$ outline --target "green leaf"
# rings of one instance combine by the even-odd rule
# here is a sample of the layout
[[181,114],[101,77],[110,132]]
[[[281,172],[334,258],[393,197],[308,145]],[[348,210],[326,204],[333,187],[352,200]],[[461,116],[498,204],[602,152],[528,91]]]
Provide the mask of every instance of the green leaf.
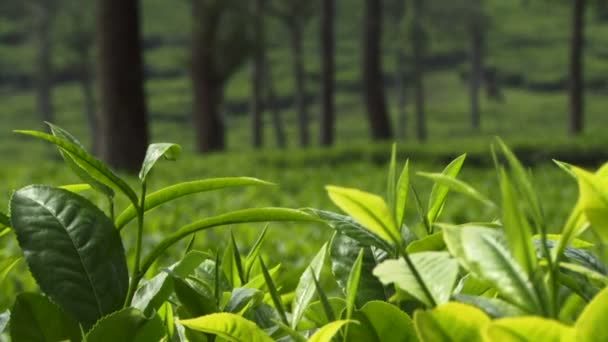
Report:
[[[263,274],[259,274],[253,278],[247,283],[243,285],[243,287],[250,288],[252,288],[260,290],[264,290],[264,287],[265,289],[267,283]],[[279,271],[281,267],[281,265],[280,264],[269,270],[268,271],[269,275],[274,282],[276,282],[279,275]]]
[[[163,204],[184,196],[204,192],[233,187],[260,185],[270,185],[272,184],[254,178],[240,177],[233,177],[229,178],[217,178],[186,182],[175,184],[152,193],[146,196],[145,200],[144,211],[149,211]],[[137,212],[134,206],[130,205],[116,219],[115,224],[118,229],[122,229],[124,226],[137,217]]]
[[182,227],[175,232],[171,233],[155,247],[153,249],[144,260],[141,267],[142,273],[145,273],[149,268],[164,251],[180,240],[196,232],[218,226],[242,223],[265,222],[275,221],[278,222],[295,221],[308,222],[319,222],[319,219],[300,211],[291,209],[279,208],[258,208],[254,209],[247,209],[234,211],[212,217],[205,218]]
[[349,276],[359,252],[363,247],[364,253],[362,263],[362,271],[360,275],[360,283],[357,295],[356,302],[357,306],[362,306],[367,302],[371,300],[387,300],[384,287],[376,277],[372,273],[379,261],[375,257],[370,247],[364,247],[357,241],[343,234],[337,233],[332,239],[329,252],[330,256],[332,271],[335,279],[342,290],[346,294],[348,280]]
[[477,307],[483,311],[492,318],[500,318],[513,316],[524,316],[526,313],[516,306],[497,298],[491,298],[479,296],[475,296],[460,294],[455,294],[454,297],[459,302]]
[[327,242],[320,249],[301,276],[295,291],[295,296],[293,302],[291,327],[295,329],[300,321],[307,307],[313,298],[316,291],[313,278],[313,271],[315,277],[319,279],[325,260],[327,253]]
[[347,284],[346,297],[346,309],[347,319],[351,319],[350,318],[355,307],[355,302],[357,295],[360,281],[364,251],[361,248],[350,272]]
[[338,232],[347,236],[359,242],[363,246],[367,247],[372,246],[379,248],[386,251],[391,251],[394,249],[389,242],[386,241],[376,234],[367,229],[350,217],[332,212],[308,208],[305,211],[317,216],[322,219],[332,228]]
[[183,320],[177,322],[183,325],[194,330],[216,335],[233,342],[271,342],[272,340],[268,335],[253,322],[235,314],[229,313],[216,313],[193,319]]
[[397,222],[397,228],[401,228],[405,220],[405,213],[407,201],[407,197],[409,189],[409,158],[406,162],[397,182],[396,194],[395,207],[395,217]]
[[422,252],[409,255],[419,275],[422,279],[432,298],[430,298],[404,259],[393,259],[384,261],[374,269],[373,273],[384,284],[394,283],[395,286],[408,293],[429,307],[433,306],[433,302],[437,304],[441,304],[448,301],[454,287],[458,273],[458,262],[454,259],[446,252]]
[[503,169],[501,169],[501,178],[500,183],[502,196],[503,218],[503,225],[510,251],[512,252],[515,259],[523,268],[528,274],[532,274],[537,267],[536,252],[532,242],[532,230],[524,213],[519,206],[521,202],[514,192],[509,177]]
[[144,183],[146,182],[148,173],[149,173],[159,159],[164,157],[165,159],[172,160],[176,160],[181,152],[181,146],[176,144],[168,143],[155,143],[148,146],[146,153],[139,175],[140,180]]
[[608,288],[604,288],[585,308],[577,320],[575,326],[577,337],[576,341],[604,341],[608,340],[608,332],[605,328],[607,323],[607,319],[606,312],[608,312]]
[[166,335],[169,341],[171,341],[175,334],[175,323],[174,314],[172,306],[170,302],[164,302],[158,310],[158,315],[162,322],[165,330]]
[[228,280],[233,288],[240,287],[244,282],[244,273],[240,253],[233,235],[231,231],[231,238],[229,244],[224,253],[222,260],[221,267]]
[[188,314],[187,317],[180,315],[183,318],[187,318],[196,317],[213,313],[220,311],[216,302],[216,300],[211,291],[199,290],[199,287],[188,281],[174,275],[170,275],[173,277],[174,285],[174,291],[179,301]]
[[10,318],[11,314],[9,310],[3,311],[5,312],[0,313],[0,334],[1,336],[4,332],[10,320]]
[[85,336],[86,342],[128,341],[138,342],[159,341],[164,335],[163,323],[159,316],[155,314],[153,317],[147,317],[139,310],[132,308],[127,308],[111,314],[101,319]]
[[[150,310],[157,310],[167,300],[173,292],[173,278],[169,276],[168,272],[161,272],[152,278],[144,282],[136,291],[131,305],[143,312],[150,312]],[[209,256],[205,253],[197,251],[192,251],[185,255],[183,259],[172,265],[167,269],[174,275],[182,278],[186,278],[190,274]]]
[[573,166],[572,170],[576,174],[578,181],[580,194],[579,201],[585,216],[589,221],[593,230],[597,233],[604,243],[608,241],[608,181],[606,176],[602,178],[597,175]]
[[128,286],[128,273],[123,245],[119,233],[104,213],[83,197],[65,190],[44,186],[33,185],[20,189],[13,194],[10,204],[12,225],[31,272],[43,292],[70,314],[78,319],[87,328],[103,316],[119,309],[124,303]]
[[18,133],[28,135],[42,139],[52,143],[59,147],[65,152],[69,153],[69,156],[94,179],[109,187],[115,187],[125,194],[134,205],[137,205],[138,201],[137,195],[129,185],[115,174],[100,161],[96,159],[79,146],[69,141],[45,133],[34,131],[14,131]]
[[344,311],[346,304],[343,298],[332,297],[327,299],[331,308],[331,313],[335,317],[328,317],[328,310],[325,306],[321,301],[316,301],[311,303],[308,307],[303,316],[308,320],[312,322],[319,328],[326,324],[336,320],[336,313],[340,313]]
[[430,311],[417,310],[414,314],[414,324],[421,341],[428,342],[483,342],[482,332],[486,325],[490,323],[490,318],[482,311],[472,306],[460,303],[452,302],[441,305]]
[[9,227],[10,227],[10,218],[5,214],[1,212],[0,213],[0,228]]
[[21,257],[10,257],[3,260],[0,263],[0,286],[4,281],[9,273],[14,267],[21,259]]
[[268,224],[267,224],[256,240],[253,246],[249,252],[245,260],[245,277],[246,281],[250,282],[251,271],[258,257],[260,250],[268,229]]
[[[444,185],[437,183],[435,183],[432,189],[428,206],[429,210],[427,215],[429,223],[432,225],[438,218],[444,206],[450,188]],[[456,178],[459,173],[466,158],[466,154],[463,154],[455,159],[449,164],[446,167],[441,173],[447,177]]]
[[420,252],[433,251],[440,251],[445,250],[445,244],[443,238],[443,234],[440,230],[440,232],[432,234],[423,238],[416,240],[412,242],[407,246],[406,251],[411,254]]
[[598,281],[604,284],[604,286],[608,285],[608,277],[600,273],[577,264],[562,262],[560,262],[559,265],[560,268],[572,271],[580,274],[592,280]]
[[[488,341],[521,342],[534,342],[538,341],[557,342],[561,342],[576,341],[574,329],[556,321],[539,317],[529,316],[527,317],[521,317],[507,318],[494,321],[488,325],[484,333],[484,337]],[[591,339],[590,341],[598,341],[601,339]]]
[[[65,151],[60,147],[58,145],[58,149],[65,163],[81,180],[88,184],[93,188],[111,198],[114,196],[114,192],[111,187],[98,180],[89,172],[85,166],[81,166],[77,161],[77,157],[73,157],[69,152]],[[86,153],[84,146],[74,137],[68,132],[58,126],[48,123],[51,130],[51,132],[54,136],[72,143]]]
[[59,188],[67,190],[74,193],[78,193],[86,191],[91,189],[92,188],[91,185],[87,184],[69,184],[67,185],[59,186]]
[[[569,246],[580,249],[589,249],[595,246],[594,244],[585,240],[576,238],[569,239]],[[548,240],[549,244],[558,242],[565,237],[561,234],[547,234],[546,239]],[[540,234],[536,234],[532,236],[533,241],[537,241],[540,243],[541,238]]]
[[[311,274],[315,285],[315,290],[319,297],[319,302],[321,303],[328,323],[329,322],[336,320],[336,313],[334,310],[334,308],[318,280],[315,276],[313,271]],[[304,315],[306,317],[306,311]],[[310,304],[309,307],[310,309]]]
[[442,173],[435,173],[417,172],[417,175],[427,178],[433,181],[437,184],[446,188],[449,190],[458,192],[463,194],[487,206],[493,208],[497,206],[492,202],[492,201],[472,187],[472,186],[454,177],[452,177]]
[[21,293],[17,297],[11,311],[10,322],[10,336],[13,341],[63,341],[65,340],[80,341],[80,329],[77,322],[72,318],[68,316],[56,305],[51,302],[45,297],[41,295],[32,293]]
[[394,305],[380,301],[371,301],[364,305],[360,310],[355,312],[353,319],[357,320],[359,324],[349,326],[346,340],[351,341],[382,342],[414,342],[418,340],[411,318],[404,312]]
[[259,259],[262,272],[269,291],[274,305],[279,314],[280,317],[283,324],[287,325],[289,324],[282,301],[281,302],[280,296],[275,285],[271,275],[265,265],[261,256],[259,256]]
[[384,200],[379,196],[356,189],[338,187],[334,186],[326,186],[329,196],[333,203],[357,221],[364,227],[388,242],[400,245],[402,242],[402,238],[393,218],[392,213]]
[[351,323],[355,323],[354,321],[344,320],[338,320],[340,321],[335,321],[326,325],[317,331],[307,342],[331,342],[335,335],[339,332],[341,328],[347,324]]
[[516,305],[528,313],[541,313],[541,306],[538,298],[534,292],[533,287],[527,275],[507,250],[505,238],[500,230],[471,226],[443,228],[444,238],[449,251],[460,263],[463,267],[467,269],[476,277],[489,283],[500,292],[503,298]]
[[234,288],[230,295],[230,298],[223,311],[232,313],[241,314],[249,309],[253,306],[256,306],[262,303],[264,295],[260,290],[248,288]]

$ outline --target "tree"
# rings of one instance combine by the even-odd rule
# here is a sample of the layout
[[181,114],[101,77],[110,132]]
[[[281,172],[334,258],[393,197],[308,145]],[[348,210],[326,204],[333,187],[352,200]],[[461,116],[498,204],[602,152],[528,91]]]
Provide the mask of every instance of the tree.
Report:
[[382,5],[381,0],[365,0],[364,36],[363,39],[363,62],[362,66],[364,98],[367,110],[368,119],[370,124],[372,139],[377,140],[392,139],[392,131],[387,109],[385,96],[380,54],[380,50],[382,27]]
[[251,36],[249,19],[251,18],[246,3],[238,0],[192,0],[193,23],[192,44],[192,67],[191,71],[194,95],[193,100],[193,120],[196,132],[196,150],[201,153],[225,149],[225,134],[221,109],[223,102],[225,84],[228,80],[250,55],[252,49],[251,45],[255,38]]
[[53,77],[52,52],[52,27],[57,5],[54,0],[36,0],[28,3],[34,18],[34,30],[36,38],[37,47],[36,66],[36,98],[37,110],[43,120],[47,122],[53,122],[54,118],[52,97]]
[[334,49],[335,41],[334,32],[335,0],[322,0],[321,25],[321,38],[322,92],[322,99],[320,137],[320,142],[322,146],[329,146],[333,144],[334,138],[335,115],[334,110],[334,74],[335,70]]
[[97,33],[98,53],[97,68],[100,96],[100,109],[98,113],[98,123],[99,153],[100,157],[114,167],[131,172],[138,171],[145,155],[148,142],[148,126],[143,85],[144,78],[142,54],[140,40],[139,7],[139,0],[97,0]]
[[416,121],[416,136],[419,141],[425,141],[427,136],[425,108],[424,79],[424,52],[427,39],[427,33],[423,25],[422,12],[422,0],[411,0],[407,22],[408,22],[409,41],[410,41],[413,58],[414,74],[415,101]]
[[252,142],[254,147],[259,148],[263,145],[263,120],[264,104],[263,97],[264,79],[265,73],[264,69],[265,65],[265,33],[264,26],[265,0],[255,0],[253,13],[254,17],[254,23],[255,41],[252,75]]
[[570,61],[569,72],[570,76],[569,87],[569,131],[570,135],[577,135],[583,132],[584,124],[584,92],[583,69],[584,30],[584,16],[586,5],[586,0],[574,0],[572,12],[572,30],[570,44]]
[[395,0],[385,1],[385,12],[390,23],[391,30],[395,35],[389,39],[394,43],[395,62],[394,85],[397,101],[397,105],[398,115],[397,113],[396,135],[400,138],[406,138],[408,122],[406,107],[406,92],[405,69],[406,62],[405,43],[403,39],[404,27],[404,20],[406,0]]
[[274,0],[269,8],[269,13],[278,18],[285,26],[289,32],[293,59],[293,63],[295,86],[295,101],[297,110],[299,134],[299,144],[303,147],[308,146],[310,142],[309,123],[308,105],[306,97],[305,76],[306,72],[304,67],[303,58],[303,50],[302,46],[303,40],[303,32],[305,25],[315,13],[316,9],[316,1],[304,0]]

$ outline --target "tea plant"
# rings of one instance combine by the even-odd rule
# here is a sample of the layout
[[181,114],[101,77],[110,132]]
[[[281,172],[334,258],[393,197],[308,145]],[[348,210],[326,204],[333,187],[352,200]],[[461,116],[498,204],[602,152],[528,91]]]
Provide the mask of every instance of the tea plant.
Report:
[[[497,196],[487,196],[457,178],[467,155],[456,157],[441,173],[420,172],[415,175],[434,181],[428,203],[422,203],[410,174],[409,160],[398,174],[396,150],[393,146],[385,197],[335,185],[326,186],[329,197],[345,214],[310,208],[302,210],[271,208],[238,210],[202,219],[167,233],[164,239],[143,256],[146,212],[180,197],[230,187],[270,185],[253,178],[220,178],[181,183],[147,194],[147,181],[156,162],[164,157],[171,159],[180,154],[177,144],[151,144],[142,167],[138,192],[83,149],[76,139],[60,128],[50,124],[52,134],[20,131],[55,144],[66,163],[85,183],[60,187],[32,185],[13,192],[9,215],[0,214],[0,236],[15,233],[24,258],[42,293],[19,293],[11,309],[0,315],[0,332],[7,328],[13,341],[110,341],[212,341],[218,339],[237,341],[554,341],[608,341],[608,336],[602,328],[608,308],[608,278],[603,247],[608,237],[608,163],[593,173],[562,162],[555,163],[578,182],[580,197],[560,231],[547,225],[542,201],[538,196],[529,173],[500,139],[492,149],[498,178]],[[268,267],[260,252],[267,236],[265,228],[245,256],[232,233],[222,253],[203,252],[192,249],[194,233],[213,227],[237,223],[264,221],[323,222],[335,232],[306,266],[293,292],[285,288],[279,275],[283,265]],[[487,207],[494,216],[458,226],[440,220],[450,192],[460,192]],[[192,237],[180,260],[156,273],[150,271],[161,255],[178,241]],[[122,236],[131,220],[137,222],[134,257],[129,269]],[[77,193],[91,188],[108,198],[105,211]],[[115,216],[114,199],[116,193],[126,196],[131,205]],[[341,292],[326,291],[323,287],[326,266]],[[0,282],[21,257],[17,256],[0,264]],[[418,222],[406,216],[406,203],[413,202],[418,212]],[[582,238],[597,237],[593,243]],[[52,325],[45,317],[54,317]]]

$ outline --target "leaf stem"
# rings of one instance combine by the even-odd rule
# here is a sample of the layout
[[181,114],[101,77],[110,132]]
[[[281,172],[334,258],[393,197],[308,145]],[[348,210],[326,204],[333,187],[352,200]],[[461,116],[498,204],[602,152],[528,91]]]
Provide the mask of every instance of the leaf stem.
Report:
[[143,182],[140,200],[137,208],[136,208],[138,216],[138,227],[136,240],[135,259],[135,263],[133,273],[126,300],[125,307],[129,307],[133,298],[139,282],[143,276],[140,267],[142,247],[143,232],[144,222],[145,204],[146,188],[146,182]]

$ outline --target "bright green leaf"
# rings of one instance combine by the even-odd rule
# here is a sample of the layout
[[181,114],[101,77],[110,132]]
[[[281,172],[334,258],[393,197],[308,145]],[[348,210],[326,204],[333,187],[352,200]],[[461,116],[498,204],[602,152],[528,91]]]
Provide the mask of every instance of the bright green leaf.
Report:
[[[539,341],[554,342],[565,342],[576,341],[574,329],[556,321],[540,317],[526,316],[528,317],[521,317],[507,318],[494,321],[488,325],[484,333],[484,337],[488,341],[521,342],[535,342]],[[594,339],[592,341],[600,341]]]
[[279,314],[280,317],[283,324],[287,325],[289,324],[282,301],[281,302],[280,296],[276,287],[273,279],[265,265],[261,256],[259,256],[260,265],[264,279],[266,283],[274,305]]
[[440,232],[436,233],[430,235],[414,241],[407,245],[406,251],[411,254],[420,252],[433,251],[440,251],[445,250],[445,244],[443,238],[443,234],[440,230]]
[[350,325],[348,331],[348,340],[372,342],[417,342],[418,338],[415,331],[412,319],[404,312],[394,305],[381,301],[371,301],[364,305],[360,310],[356,312],[353,318],[360,322],[358,325]]
[[430,311],[417,310],[414,315],[414,324],[419,337],[424,342],[482,342],[482,332],[486,325],[490,322],[490,318],[482,311],[472,306],[460,303],[452,302],[441,305]]
[[268,224],[267,224],[256,240],[253,246],[249,252],[245,259],[245,277],[246,281],[250,282],[251,271],[258,257],[261,247],[266,235],[268,228]]
[[312,278],[314,273],[316,278],[319,279],[327,254],[327,244],[324,244],[301,276],[295,291],[295,295],[293,303],[291,327],[295,329],[300,321],[308,305],[309,305],[315,294],[315,288],[314,281]]
[[448,302],[458,275],[458,262],[454,259],[446,252],[422,252],[409,255],[418,274],[421,278],[424,284],[420,284],[416,275],[403,258],[387,260],[380,264],[374,269],[373,274],[378,277],[383,284],[395,283],[395,286],[405,291],[426,305],[432,307],[433,303],[440,304]]
[[434,173],[418,172],[417,175],[427,178],[433,181],[437,184],[442,186],[452,191],[455,191],[463,194],[489,207],[497,207],[494,203],[484,195],[465,182],[453,177],[447,175],[442,173]]
[[13,194],[10,204],[12,225],[31,272],[43,292],[87,327],[91,325],[104,315],[114,312],[123,306],[128,288],[128,274],[124,249],[119,233],[105,214],[86,199],[69,191],[45,186],[34,185],[20,189]]
[[387,198],[388,206],[392,213],[394,213],[396,209],[395,204],[396,206],[395,198],[396,200],[396,145],[397,144],[393,143],[391,152],[391,156],[389,164],[389,169],[387,177]]
[[168,143],[155,143],[148,146],[146,153],[139,175],[140,180],[144,183],[146,182],[148,173],[149,173],[159,159],[164,157],[165,159],[172,160],[176,160],[181,152],[181,146],[176,144]]
[[357,257],[354,262],[351,270],[349,276],[346,289],[346,318],[350,319],[351,316],[356,304],[355,302],[357,295],[360,282],[362,266],[364,251],[364,249],[360,249]]
[[[432,189],[431,194],[429,199],[428,212],[428,220],[431,225],[436,221],[440,214],[445,203],[450,188],[444,185],[437,183],[435,183]],[[447,177],[456,178],[459,173],[466,158],[466,154],[464,154],[451,161],[441,173]]]
[[393,218],[392,213],[384,200],[379,196],[356,189],[338,187],[334,186],[326,186],[330,199],[341,209],[356,220],[364,227],[380,237],[390,243],[401,244],[402,238]]
[[326,325],[317,331],[307,342],[331,342],[334,337],[340,330],[343,327],[347,324],[354,323],[354,321],[344,320],[338,320],[340,321],[335,321]]
[[591,224],[592,228],[604,242],[608,242],[608,177],[601,177],[574,166],[572,169],[576,175],[578,180],[580,195],[579,201],[586,217]]
[[3,260],[0,263],[0,285],[3,283],[9,273],[21,259],[21,257],[10,257]]
[[229,313],[216,313],[193,319],[183,320],[177,322],[191,329],[219,336],[233,342],[269,342],[273,341],[266,333],[253,322],[235,314]]
[[91,185],[87,184],[69,184],[67,185],[59,186],[59,188],[67,190],[74,193],[78,193],[86,191],[92,188]]
[[396,194],[395,207],[395,217],[397,222],[397,228],[401,228],[405,220],[405,213],[407,201],[407,197],[409,189],[409,158],[406,162],[397,182]]
[[608,341],[608,330],[605,328],[608,321],[608,317],[606,314],[608,311],[608,288],[604,288],[584,309],[577,321],[575,325],[577,337],[577,341],[585,342],[589,341]]

